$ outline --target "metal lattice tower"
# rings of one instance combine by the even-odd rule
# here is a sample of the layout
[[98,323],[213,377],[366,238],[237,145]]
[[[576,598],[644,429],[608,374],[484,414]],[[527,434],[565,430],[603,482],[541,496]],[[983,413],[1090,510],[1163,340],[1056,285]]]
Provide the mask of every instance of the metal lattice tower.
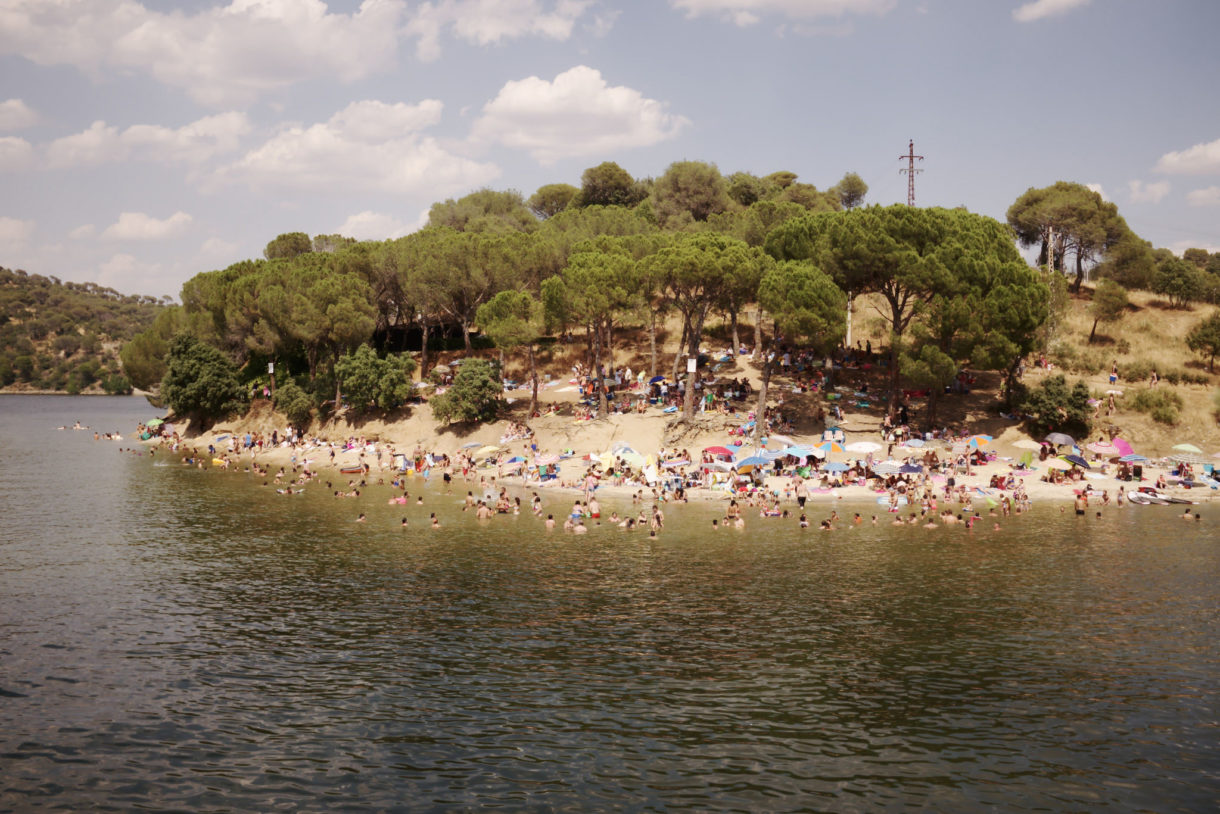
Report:
[[899,157],[900,160],[906,159],[908,162],[908,167],[900,170],[900,174],[905,172],[908,176],[908,198],[907,202],[908,206],[913,206],[915,202],[915,175],[924,170],[915,168],[915,160],[924,160],[923,156],[914,154],[913,141],[912,139],[909,144],[909,149],[908,154]]

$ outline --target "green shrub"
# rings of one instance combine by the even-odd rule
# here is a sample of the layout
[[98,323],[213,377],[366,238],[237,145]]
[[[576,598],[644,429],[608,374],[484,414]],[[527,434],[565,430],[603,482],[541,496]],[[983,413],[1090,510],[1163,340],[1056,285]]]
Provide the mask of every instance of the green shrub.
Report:
[[1119,366],[1120,377],[1125,381],[1130,382],[1147,381],[1154,367],[1152,363],[1146,360],[1140,359],[1136,359],[1125,363]]
[[491,420],[502,405],[502,387],[494,364],[485,360],[467,358],[456,375],[452,386],[445,393],[432,397],[431,404],[436,419],[446,423]]
[[309,425],[312,416],[313,406],[313,400],[310,395],[292,380],[288,379],[276,388],[274,400],[275,407],[286,416],[293,426],[303,429]]
[[1174,426],[1178,424],[1180,420],[1180,415],[1177,410],[1167,406],[1159,406],[1152,409],[1149,414],[1154,421],[1170,426]]

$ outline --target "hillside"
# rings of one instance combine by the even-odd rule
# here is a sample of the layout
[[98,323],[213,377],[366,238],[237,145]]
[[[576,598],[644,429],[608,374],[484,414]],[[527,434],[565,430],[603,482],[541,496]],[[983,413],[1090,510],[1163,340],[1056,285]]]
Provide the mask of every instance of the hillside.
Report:
[[[1023,382],[1032,389],[1048,376],[1064,372],[1070,382],[1083,379],[1099,402],[1091,440],[1112,430],[1151,458],[1172,454],[1173,445],[1189,441],[1210,453],[1220,450],[1220,432],[1214,400],[1220,377],[1208,373],[1206,363],[1187,350],[1183,338],[1192,326],[1213,312],[1214,305],[1175,310],[1151,295],[1134,292],[1127,313],[1117,322],[1100,328],[1092,344],[1087,341],[1093,321],[1088,312],[1092,291],[1087,288],[1071,299],[1050,343],[1050,370],[1038,366],[1032,358]],[[669,443],[693,449],[704,443],[725,443],[730,428],[739,426],[755,402],[747,401],[736,415],[700,415],[694,427],[684,428],[652,407],[645,415],[613,416],[606,422],[572,422],[577,395],[568,381],[586,346],[576,337],[571,342],[554,344],[538,353],[539,371],[553,383],[540,392],[541,402],[559,408],[556,415],[530,420],[526,414],[527,391],[514,391],[506,420],[485,426],[439,426],[425,403],[350,420],[345,414],[314,427],[312,431],[337,439],[357,435],[450,451],[471,440],[493,444],[507,429],[509,420],[526,422],[556,447],[592,448],[625,439],[651,448]],[[780,398],[794,437],[816,438],[828,423],[840,424],[849,434],[877,432],[884,415],[884,404],[875,398],[865,406],[853,398],[826,401],[822,395],[798,391],[803,375],[777,375],[773,376],[772,405]],[[1006,454],[1013,454],[1008,445],[1025,435],[1022,424],[1000,413],[999,374],[975,371],[976,381],[969,394],[946,394],[938,405],[937,427],[994,435]],[[649,370],[649,343],[644,329],[624,327],[615,332],[614,365]],[[1181,399],[1174,422],[1159,421],[1135,408],[1141,391],[1151,390],[1146,377],[1154,364],[1162,379],[1155,390]],[[853,342],[870,343],[875,352],[883,348],[884,326],[866,296],[858,299]],[[283,428],[288,422],[270,411],[265,401],[257,401],[247,417],[221,422],[214,433]],[[855,391],[865,385],[873,395],[885,391],[885,370],[874,369],[840,371],[839,383]],[[757,387],[761,373],[752,359],[742,358],[718,364],[718,378],[749,378]],[[661,334],[660,374],[669,373],[679,329],[672,320]],[[703,347],[718,354],[731,343],[728,323],[711,323]],[[1107,415],[1108,372],[1115,361],[1121,370],[1114,412]],[[505,377],[522,382],[528,377],[524,359],[510,354],[505,361]],[[921,430],[926,428],[924,401],[909,402],[912,423]],[[745,320],[739,327],[742,341],[752,345],[753,324]],[[841,405],[843,419],[818,419],[819,412],[829,413],[834,404]],[[442,353],[438,362],[448,363],[468,355],[460,351]],[[498,353],[491,350],[472,354],[492,358]]]
[[112,289],[89,283],[62,282],[57,278],[0,268],[0,391],[9,392],[128,393],[132,387],[122,372],[118,354],[122,344],[149,326],[165,303],[153,297],[124,295]]

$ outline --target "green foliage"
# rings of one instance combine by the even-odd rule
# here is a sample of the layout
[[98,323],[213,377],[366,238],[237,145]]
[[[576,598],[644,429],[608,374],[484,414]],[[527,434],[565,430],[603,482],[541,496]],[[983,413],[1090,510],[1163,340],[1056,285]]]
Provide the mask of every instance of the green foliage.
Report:
[[868,191],[868,186],[858,174],[849,172],[830,191],[836,195],[842,208],[847,211],[863,204]]
[[530,210],[539,218],[544,220],[551,217],[568,208],[580,195],[580,189],[568,184],[557,183],[541,186],[529,199],[526,204]]
[[583,171],[579,201],[581,206],[633,206],[643,200],[646,194],[629,174],[614,162],[608,161]]
[[1054,431],[1059,431],[1081,438],[1089,433],[1092,409],[1087,405],[1091,395],[1084,381],[1078,381],[1070,387],[1062,373],[1045,378],[1037,387],[1030,389],[1022,407],[1032,428],[1039,434]]
[[282,233],[265,246],[263,254],[267,260],[288,259],[313,251],[313,245],[309,236],[303,232]]
[[1099,373],[1106,369],[1111,360],[1112,355],[1101,349],[1080,348],[1073,344],[1065,342],[1060,342],[1052,346],[1048,355],[1049,360],[1066,372],[1094,375]]
[[1022,246],[1040,246],[1038,265],[1049,265],[1057,271],[1064,272],[1066,259],[1071,255],[1075,261],[1074,291],[1079,291],[1086,265],[1099,261],[1112,249],[1124,241],[1132,240],[1133,236],[1125,221],[1118,213],[1116,205],[1103,199],[1100,194],[1080,184],[1060,181],[1049,187],[1038,189],[1030,188],[1011,205],[1007,213],[1008,222]]
[[488,302],[478,308],[477,320],[483,333],[490,338],[497,348],[514,349],[534,342],[542,332],[542,305],[527,292],[510,290],[500,292]]
[[286,416],[293,426],[301,428],[308,426],[312,418],[314,403],[313,398],[293,380],[289,378],[277,386],[274,398],[275,407]]
[[390,355],[382,360],[368,344],[362,344],[353,352],[340,357],[335,366],[335,374],[339,379],[353,411],[360,414],[375,406],[385,410],[393,409],[403,404],[412,393],[411,375],[415,368],[415,361],[406,355]]
[[1180,412],[1184,403],[1182,397],[1175,391],[1167,387],[1161,387],[1137,390],[1127,401],[1127,406],[1131,409],[1149,414],[1154,421],[1171,426],[1178,424],[1180,420]]
[[1170,257],[1159,264],[1157,272],[1154,278],[1153,287],[1155,292],[1166,297],[1173,308],[1182,308],[1201,299],[1204,293],[1206,280],[1205,273],[1199,270],[1192,264],[1177,257]]
[[526,204],[520,193],[514,190],[499,191],[488,189],[480,189],[457,200],[450,199],[433,205],[429,213],[429,227],[446,227],[460,232],[487,233],[498,233],[530,231],[537,226],[537,220]]
[[684,218],[698,222],[705,221],[712,215],[723,211],[728,208],[730,202],[722,176],[714,164],[696,161],[680,161],[672,164],[656,182],[653,194],[654,203],[658,217],[663,224],[671,227],[681,223]]
[[502,387],[495,366],[486,360],[467,358],[455,376],[452,386],[445,392],[432,398],[431,405],[436,419],[445,423],[483,421],[492,420],[502,405]]
[[125,374],[135,386],[145,390],[150,390],[157,386],[165,375],[169,344],[172,337],[180,328],[183,316],[181,306],[171,306],[161,310],[149,327],[134,337],[122,347],[119,354]]
[[830,277],[808,263],[789,261],[769,267],[762,276],[757,288],[758,303],[771,317],[780,333],[790,339],[804,338],[820,351],[827,351],[840,343],[845,332],[846,297]]
[[1187,335],[1186,340],[1187,348],[1207,358],[1209,372],[1214,370],[1214,359],[1220,352],[1220,312],[1216,312],[1193,327]]
[[1094,317],[1094,321],[1088,342],[1093,342],[1098,324],[1114,322],[1120,319],[1128,306],[1128,298],[1126,290],[1120,285],[1112,280],[1107,279],[1101,281],[1096,288],[1089,308],[1090,314]]
[[226,415],[236,409],[243,397],[243,389],[238,377],[236,367],[218,350],[185,333],[174,338],[170,343],[167,370],[161,389],[163,400],[174,412],[206,423]]
[[[27,273],[0,268],[0,386],[19,384],[42,389],[82,392],[106,383],[105,375],[119,364],[116,346],[146,329],[166,306],[154,297],[127,296],[93,283],[79,284]],[[45,363],[38,363],[38,357],[45,357]]]

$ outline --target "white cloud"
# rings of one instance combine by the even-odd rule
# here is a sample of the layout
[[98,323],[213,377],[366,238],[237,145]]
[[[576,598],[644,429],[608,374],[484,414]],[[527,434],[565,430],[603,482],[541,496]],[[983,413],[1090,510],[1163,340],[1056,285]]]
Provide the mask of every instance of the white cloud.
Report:
[[141,260],[130,254],[118,252],[99,264],[96,282],[100,285],[110,287],[120,291],[157,292],[167,290],[166,271],[162,264]]
[[664,103],[644,97],[639,91],[623,86],[608,86],[598,70],[585,66],[578,66],[558,75],[553,82],[535,76],[506,83],[495,98],[483,106],[483,116],[475,123],[472,133],[475,141],[498,142],[514,148],[528,150],[535,159],[544,164],[571,157],[610,154],[623,149],[651,145],[674,137],[691,122],[685,117],[668,112]]
[[805,20],[829,17],[839,18],[849,14],[880,15],[887,13],[895,7],[897,0],[669,0],[672,6],[686,12],[689,17],[711,14],[721,16],[739,26],[747,26],[757,23],[764,15],[775,14],[795,20]]
[[441,0],[420,4],[404,28],[405,33],[417,38],[417,57],[428,62],[440,57],[440,33],[447,28],[460,38],[481,45],[498,43],[503,40],[533,35],[564,41],[570,37],[574,24],[591,4],[588,0],[556,0],[547,11],[540,0]]
[[367,240],[379,241],[401,237],[419,228],[419,224],[402,221],[393,215],[366,210],[349,216],[336,231],[336,233],[362,241]]
[[442,102],[427,99],[417,105],[387,104],[376,101],[356,101],[321,124],[288,127],[216,174],[219,181],[244,183],[252,187],[270,187],[304,190],[380,191],[404,195],[427,194],[436,197],[484,185],[499,175],[498,166],[477,162],[449,151],[435,139],[416,132],[437,123],[441,118]]
[[85,240],[93,237],[96,233],[96,227],[92,224],[83,224],[69,232],[69,238],[73,240]]
[[1170,184],[1166,181],[1147,183],[1137,180],[1128,181],[1129,197],[1130,203],[1148,203],[1157,204],[1170,192]]
[[1089,183],[1085,185],[1088,189],[1097,193],[1103,200],[1108,201],[1110,200],[1101,184],[1097,183]]
[[140,212],[124,212],[120,214],[118,221],[110,226],[102,233],[102,237],[109,239],[142,241],[166,239],[181,236],[193,220],[189,214],[179,211],[168,218],[161,220]]
[[200,248],[199,252],[202,257],[209,258],[221,257],[222,258],[230,258],[234,257],[239,248],[238,244],[215,237],[211,237],[204,241]]
[[84,131],[52,141],[45,149],[47,165],[54,168],[82,166],[136,159],[168,163],[175,162],[200,163],[220,154],[237,150],[241,137],[250,132],[250,122],[243,112],[227,112],[200,119],[176,129],[156,125],[136,124],[122,131],[101,121],[96,121]]
[[0,132],[20,129],[32,126],[39,122],[39,115],[27,105],[19,97],[0,102]]
[[181,88],[204,104],[248,103],[262,93],[311,77],[336,77],[344,82],[359,79],[394,64],[399,24],[406,6],[403,0],[366,0],[351,14],[331,14],[324,0],[239,0],[190,13],[177,10],[163,13],[135,0],[8,0],[0,11],[0,54],[16,54],[42,65],[72,65],[94,74],[107,70],[145,72],[164,84]]
[[1220,206],[1220,186],[1213,185],[1205,188],[1190,191],[1187,195],[1187,201],[1190,206],[1201,207]]
[[1220,139],[1211,142],[1197,144],[1185,150],[1166,153],[1158,160],[1155,169],[1164,173],[1196,175],[1220,173]]
[[1013,19],[1019,22],[1031,22],[1050,17],[1061,15],[1088,4],[1091,0],[1035,0],[1019,7],[1012,12]]
[[35,222],[31,220],[26,220],[5,216],[0,216],[0,250],[10,252],[26,245],[33,234],[36,226]]
[[0,172],[14,170],[27,169],[33,166],[35,161],[35,153],[30,143],[19,137],[0,137]]

